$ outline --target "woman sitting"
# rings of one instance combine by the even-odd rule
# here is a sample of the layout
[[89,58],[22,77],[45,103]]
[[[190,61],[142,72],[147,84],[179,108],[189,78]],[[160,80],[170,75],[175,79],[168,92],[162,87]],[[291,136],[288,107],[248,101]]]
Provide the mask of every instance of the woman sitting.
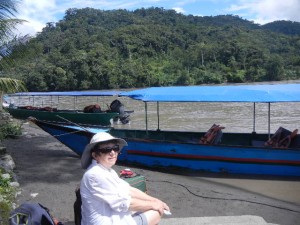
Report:
[[159,199],[152,197],[136,188],[130,186],[127,182],[120,178],[112,168],[115,164],[120,153],[123,147],[127,145],[126,141],[120,138],[116,138],[105,132],[100,132],[93,136],[90,143],[86,146],[81,159],[82,167],[87,170],[83,176],[81,183],[80,190],[82,201],[82,217],[81,224],[84,225],[132,225],[153,225],[158,224],[165,210],[169,210],[168,205]]

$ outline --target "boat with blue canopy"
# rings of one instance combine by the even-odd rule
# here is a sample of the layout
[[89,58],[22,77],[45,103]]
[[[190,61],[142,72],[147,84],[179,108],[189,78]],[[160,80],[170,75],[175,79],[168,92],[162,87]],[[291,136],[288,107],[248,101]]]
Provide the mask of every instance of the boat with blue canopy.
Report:
[[158,121],[157,126],[159,131],[159,102],[211,102],[216,103],[237,102],[244,103],[249,102],[253,103],[253,132],[255,132],[255,107],[256,103],[264,103],[268,104],[268,131],[270,134],[270,111],[271,103],[296,102],[300,102],[300,84],[266,84],[264,85],[248,85],[204,86],[190,86],[168,87],[155,87],[120,93],[120,96],[125,96],[145,103],[146,123],[146,131],[148,127],[147,114],[147,103],[152,102],[157,102],[157,115]]
[[[154,87],[125,92],[118,95],[145,102],[145,130],[116,129],[112,128],[108,131],[115,136],[124,138],[128,143],[119,157],[119,162],[158,169],[193,171],[233,174],[245,174],[287,176],[300,177],[300,138],[297,127],[299,123],[295,123],[295,129],[291,130],[280,127],[275,133],[270,132],[271,113],[270,115],[271,104],[294,102],[300,102],[300,84],[276,84],[272,85],[242,85],[220,86],[197,86],[175,87]],[[242,103],[249,102],[253,103],[253,130],[247,133],[229,132],[221,125],[213,124],[208,131],[195,132],[191,131],[169,131],[161,129],[159,107],[161,102],[237,102]],[[39,121],[33,119],[32,121],[80,155],[92,136],[99,131],[87,128],[65,127]],[[255,103],[266,103],[268,107],[268,120],[266,124],[269,132],[263,133],[255,132]],[[148,129],[147,105],[152,102],[157,103],[157,129]]]
[[[120,119],[124,125],[129,122],[129,113],[124,112],[124,106],[116,99],[105,111],[98,103],[88,104],[82,109],[78,109],[77,104],[78,98],[95,97],[119,96],[120,91],[71,91],[69,92],[24,92],[12,94],[5,98],[8,106],[4,108],[15,118],[20,119],[26,119],[29,117],[34,117],[40,120],[62,123],[66,123],[71,122],[82,125],[112,126],[114,120]],[[59,109],[55,106],[60,105],[60,101],[68,96],[70,98],[66,101],[73,102],[74,108],[72,109]],[[48,97],[47,102],[45,102],[46,97]],[[8,102],[14,99],[14,102]],[[42,102],[38,101],[43,98]],[[26,96],[29,99],[26,101]]]

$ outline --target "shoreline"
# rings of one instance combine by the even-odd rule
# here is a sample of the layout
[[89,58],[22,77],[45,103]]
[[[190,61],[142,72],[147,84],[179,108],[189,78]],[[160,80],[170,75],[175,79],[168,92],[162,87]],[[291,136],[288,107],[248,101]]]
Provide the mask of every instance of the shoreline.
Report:
[[[113,168],[118,172],[125,168],[130,168],[135,172],[145,176],[148,193],[167,202],[171,208],[172,216],[167,218],[226,216],[253,215],[260,216],[269,223],[289,225],[297,224],[300,219],[300,180],[271,179],[255,178],[248,179],[237,176],[230,177],[212,176],[187,176],[125,166],[118,165]],[[79,185],[83,171],[80,166],[79,156],[51,136],[32,124],[24,123],[23,128],[23,135],[16,139],[8,139],[4,141],[4,145],[16,164],[15,173],[22,192],[17,198],[17,205],[27,201],[38,202],[50,209],[50,213],[67,225],[74,224],[73,204],[76,198],[75,189]]]

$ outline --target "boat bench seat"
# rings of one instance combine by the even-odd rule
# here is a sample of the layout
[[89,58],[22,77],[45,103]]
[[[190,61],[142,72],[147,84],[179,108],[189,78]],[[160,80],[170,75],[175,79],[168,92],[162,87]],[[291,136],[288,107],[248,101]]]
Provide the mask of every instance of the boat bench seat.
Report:
[[263,147],[265,143],[265,141],[256,140],[252,140],[251,146],[252,145],[254,147]]

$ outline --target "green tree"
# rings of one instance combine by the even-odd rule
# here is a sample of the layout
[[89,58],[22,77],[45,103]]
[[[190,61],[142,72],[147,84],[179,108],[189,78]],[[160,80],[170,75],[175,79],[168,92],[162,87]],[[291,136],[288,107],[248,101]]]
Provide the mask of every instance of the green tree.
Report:
[[284,72],[282,59],[277,55],[273,55],[269,60],[266,65],[266,75],[267,79],[271,81],[273,80],[277,81],[285,79],[284,78]]
[[[229,15],[212,17],[186,16],[175,11],[152,7],[148,9],[138,9],[134,11],[120,10],[101,10],[89,8],[67,10],[64,18],[56,23],[48,23],[41,33],[27,42],[25,49],[18,49],[21,54],[15,54],[14,50],[10,55],[13,59],[13,65],[0,68],[7,77],[22,79],[31,91],[101,89],[142,87],[150,86],[187,85],[230,82],[247,82],[290,79],[299,79],[299,66],[300,44],[299,35],[292,36],[267,30],[256,24],[236,16]],[[300,28],[300,22],[292,25]],[[278,55],[278,59],[271,56]]]

